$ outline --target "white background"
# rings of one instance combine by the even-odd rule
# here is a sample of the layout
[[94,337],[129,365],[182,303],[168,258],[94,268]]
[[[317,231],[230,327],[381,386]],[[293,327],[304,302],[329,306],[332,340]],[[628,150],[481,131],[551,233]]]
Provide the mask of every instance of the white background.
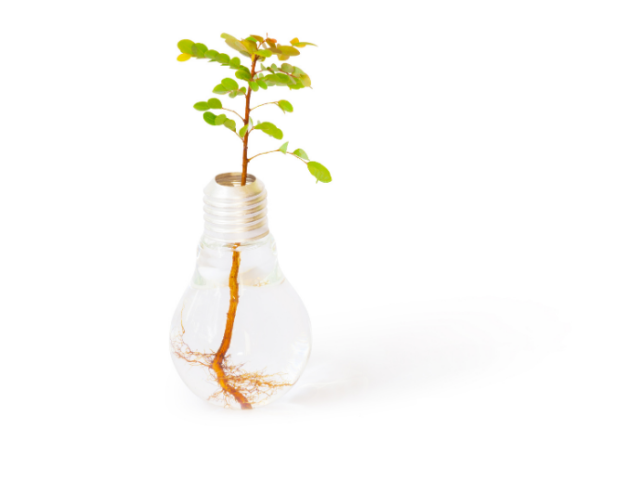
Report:
[[[640,8],[635,1],[442,1],[438,2],[260,1],[39,1],[3,2],[0,12],[2,61],[0,169],[2,333],[1,476],[8,479],[367,478],[491,479],[639,479],[640,254],[639,247]],[[311,74],[314,90],[273,89],[259,95],[265,101],[289,98],[296,113],[285,115],[267,106],[255,117],[276,122],[290,142],[330,168],[335,182],[317,185],[299,161],[279,155],[259,157],[249,169],[266,183],[270,197],[270,226],[278,242],[282,268],[307,305],[314,327],[314,352],[299,384],[279,402],[252,412],[225,411],[205,404],[188,391],[172,368],[168,350],[168,322],[193,270],[195,246],[202,231],[201,190],[216,173],[239,169],[240,143],[228,132],[207,126],[193,109],[230,70],[201,61],[175,62],[177,41],[185,37],[225,52],[221,32],[240,37],[267,32],[284,43],[294,37],[319,44],[291,61]],[[265,137],[252,151],[276,148],[282,143]]]

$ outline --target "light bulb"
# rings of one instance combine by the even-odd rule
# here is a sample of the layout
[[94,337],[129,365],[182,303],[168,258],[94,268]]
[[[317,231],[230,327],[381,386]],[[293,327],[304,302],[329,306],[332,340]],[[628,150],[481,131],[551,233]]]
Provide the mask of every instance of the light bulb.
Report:
[[170,344],[173,362],[181,378],[196,395],[216,405],[233,408],[251,408],[268,404],[289,390],[300,377],[310,354],[311,338],[309,317],[301,300],[280,270],[274,238],[269,233],[266,214],[266,192],[263,182],[248,174],[245,186],[240,186],[241,173],[228,173],[216,176],[205,189],[205,230],[198,248],[195,273],[178,305],[171,323]]

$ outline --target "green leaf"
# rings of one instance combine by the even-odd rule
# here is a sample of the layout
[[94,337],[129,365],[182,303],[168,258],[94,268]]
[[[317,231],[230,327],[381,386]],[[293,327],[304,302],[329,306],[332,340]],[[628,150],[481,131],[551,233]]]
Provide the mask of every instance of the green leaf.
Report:
[[266,90],[268,87],[268,86],[264,80],[258,79],[257,82],[258,85],[262,88]]
[[216,98],[210,98],[207,102],[208,107],[211,109],[220,109],[222,108],[222,104],[220,100]]
[[196,110],[201,111],[205,111],[209,109],[211,107],[209,107],[207,102],[198,102],[193,106]]
[[245,138],[244,137],[249,127],[249,125],[244,125],[240,130],[238,133],[241,138]]
[[264,122],[256,125],[253,129],[261,130],[265,133],[279,140],[283,138],[283,132],[279,129],[272,123],[268,122]]
[[247,48],[243,43],[238,40],[234,38],[228,38],[224,41],[232,48],[240,52],[248,52]]
[[243,70],[237,70],[235,74],[236,78],[241,79],[239,80],[249,81],[249,80],[251,77],[250,73],[247,72]]
[[224,123],[224,126],[235,132],[236,130],[236,123],[235,121],[231,119],[227,119]]
[[300,79],[300,78],[294,78],[295,84],[290,87],[295,90],[296,90],[304,88],[304,85]]
[[230,60],[229,65],[232,67],[237,68],[240,66],[241,62],[241,60],[237,57],[235,57]]
[[218,85],[213,89],[213,93],[221,95],[226,95],[229,91],[227,88],[222,85]]
[[215,61],[217,58],[219,54],[217,51],[213,50],[209,50],[205,53],[205,57],[210,59],[211,60]]
[[192,50],[191,48],[194,44],[194,42],[190,40],[185,39],[180,41],[179,41],[177,45],[180,51],[180,52],[191,55],[192,54]]
[[245,39],[246,40],[253,42],[258,42],[258,39],[253,36],[250,36]]
[[242,53],[247,53],[247,50],[245,46],[236,38],[231,35],[222,32],[221,37],[224,38],[226,43],[230,46],[236,50],[240,51]]
[[224,114],[219,114],[215,119],[215,125],[218,126],[224,124],[227,119],[226,115]]
[[239,87],[238,83],[234,80],[230,78],[226,78],[221,81],[221,85],[225,87],[227,90],[232,91],[237,90]]
[[284,74],[270,74],[265,77],[264,77],[267,82],[271,82],[275,84],[275,85],[284,86],[288,84],[288,76]]
[[317,162],[313,161],[309,161],[307,164],[308,169],[313,176],[319,181],[324,183],[328,183],[332,181],[331,175],[328,169],[321,164]]
[[283,73],[277,73],[276,75],[278,79],[279,78],[283,85],[288,85],[289,83],[289,76]]
[[257,52],[257,47],[256,43],[246,39],[241,41],[241,43],[244,47],[247,53],[253,54]]
[[246,87],[242,87],[238,90],[243,94],[246,94]]
[[199,43],[195,43],[197,44],[192,45],[192,55],[196,56],[198,58],[205,58],[205,54],[208,50],[208,49],[205,44]]
[[257,51],[256,54],[264,58],[267,58],[273,55],[273,53],[269,50],[263,49]]
[[249,85],[252,91],[257,91],[259,90],[259,86],[258,86],[257,82],[250,82]]
[[283,63],[280,67],[281,70],[286,73],[293,73],[294,71],[294,67],[291,65],[287,63]]
[[293,153],[295,155],[303,159],[308,160],[309,160],[308,156],[304,150],[300,149],[296,149]]
[[264,43],[264,38],[260,36],[254,34],[250,36],[257,40],[258,41],[262,43],[263,41]]
[[290,102],[289,102],[286,100],[281,100],[277,102],[278,105],[283,111],[288,112],[293,112],[293,107]]
[[278,49],[282,52],[282,54],[289,56],[295,56],[300,55],[300,51],[295,48],[290,46],[278,45]]
[[276,128],[276,127],[273,123],[267,122],[260,122],[262,123],[258,123],[254,128],[258,130],[266,130],[274,128]]
[[311,80],[309,76],[305,74],[304,74],[300,76],[300,79],[302,83],[305,87],[310,87],[311,85]]
[[278,150],[284,154],[288,153],[287,152],[287,148],[289,143],[288,141],[284,143]]
[[216,60],[217,61],[223,64],[229,64],[230,60],[230,57],[226,54],[222,53],[220,54],[219,54]]
[[205,112],[203,115],[203,120],[204,118],[205,122],[211,125],[215,125],[216,115],[210,112]]
[[309,42],[297,42],[291,44],[295,47],[302,48],[306,46],[316,46],[316,47],[318,46],[314,44]]

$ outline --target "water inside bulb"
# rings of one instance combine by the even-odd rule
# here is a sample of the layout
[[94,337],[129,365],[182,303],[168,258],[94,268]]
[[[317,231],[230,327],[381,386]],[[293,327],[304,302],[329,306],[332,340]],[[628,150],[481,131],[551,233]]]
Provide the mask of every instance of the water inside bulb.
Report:
[[[304,305],[282,273],[278,263],[275,241],[261,223],[266,223],[266,216],[256,212],[255,202],[243,200],[241,207],[234,197],[242,187],[221,184],[232,191],[222,191],[221,195],[230,201],[222,202],[227,210],[221,213],[220,204],[213,200],[205,210],[211,218],[199,245],[195,272],[175,311],[171,324],[170,343],[172,360],[179,374],[188,387],[201,398],[223,407],[248,409],[267,404],[281,396],[295,384],[304,369],[311,350],[310,322]],[[231,243],[224,237],[228,233],[241,241]],[[218,182],[211,196],[220,195]],[[256,198],[254,185],[249,198]],[[251,232],[257,232],[259,238],[251,238]],[[240,225],[244,231],[241,235],[236,232]]]

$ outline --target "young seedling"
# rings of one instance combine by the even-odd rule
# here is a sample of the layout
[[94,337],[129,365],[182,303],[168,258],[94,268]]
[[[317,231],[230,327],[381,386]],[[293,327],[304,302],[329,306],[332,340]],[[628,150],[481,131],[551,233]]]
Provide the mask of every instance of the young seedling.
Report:
[[[250,60],[250,67],[243,65],[239,57],[231,57],[227,54],[208,49],[205,45],[188,40],[178,41],[178,47],[181,52],[177,59],[182,62],[192,58],[209,60],[234,70],[236,79],[226,77],[213,89],[213,93],[234,98],[239,96],[244,97],[245,103],[244,115],[224,106],[218,97],[198,102],[193,107],[202,112],[205,123],[214,126],[224,126],[235,134],[243,143],[241,186],[246,184],[248,163],[261,155],[279,152],[286,155],[291,155],[305,163],[313,176],[320,182],[327,183],[331,181],[331,174],[322,164],[311,160],[303,149],[288,151],[288,141],[276,149],[248,156],[248,147],[250,135],[257,130],[278,140],[283,140],[283,132],[272,122],[254,122],[250,115],[253,110],[268,105],[275,105],[286,113],[293,112],[293,106],[286,100],[263,103],[252,108],[251,103],[253,93],[275,87],[288,87],[295,90],[311,87],[311,78],[300,68],[287,63],[263,65],[267,58],[274,57],[283,62],[294,56],[300,55],[300,49],[314,44],[293,39],[289,45],[281,45],[275,39],[253,35],[241,40],[227,34],[222,34],[226,44]],[[202,352],[191,349],[184,339],[186,331],[181,322],[181,331],[171,339],[174,355],[191,365],[206,368],[211,378],[220,386],[220,390],[211,395],[209,399],[222,401],[227,407],[237,403],[242,409],[250,409],[283,388],[292,385],[278,373],[267,374],[263,371],[245,371],[243,366],[233,363],[228,353],[231,343],[240,294],[238,277],[240,265],[240,243],[232,245],[232,264],[229,277],[230,298],[223,338],[217,351]],[[243,123],[238,130],[236,121],[223,112],[236,115]],[[246,86],[240,86],[237,81],[246,82]]]
[[[278,140],[283,140],[283,132],[272,122],[254,122],[250,115],[252,111],[266,105],[275,105],[287,114],[293,112],[293,105],[287,99],[264,103],[251,108],[252,93],[275,87],[286,87],[295,90],[311,87],[311,79],[301,68],[287,63],[264,65],[266,59],[274,57],[283,62],[300,54],[300,49],[314,44],[307,42],[301,42],[296,38],[292,39],[289,46],[280,44],[274,38],[252,35],[241,40],[223,32],[221,37],[225,39],[226,44],[250,60],[250,67],[243,65],[239,57],[231,57],[227,54],[208,49],[206,45],[188,40],[178,41],[178,47],[181,53],[176,59],[182,63],[192,58],[208,60],[234,70],[236,79],[226,77],[213,89],[213,93],[231,98],[244,97],[245,103],[244,115],[225,107],[217,97],[198,102],[193,106],[196,110],[204,112],[202,117],[206,123],[213,126],[224,126],[233,132],[243,143],[241,186],[246,184],[247,170],[249,162],[259,156],[278,152],[293,156],[306,164],[309,171],[320,182],[327,183],[331,181],[330,171],[321,164],[310,160],[306,152],[300,148],[288,152],[288,141],[277,149],[248,156],[248,148],[250,135],[257,130]],[[221,112],[216,115],[211,110],[222,110],[237,115],[242,122],[242,127],[237,129],[236,121]],[[240,86],[237,81],[246,82],[246,86]]]

